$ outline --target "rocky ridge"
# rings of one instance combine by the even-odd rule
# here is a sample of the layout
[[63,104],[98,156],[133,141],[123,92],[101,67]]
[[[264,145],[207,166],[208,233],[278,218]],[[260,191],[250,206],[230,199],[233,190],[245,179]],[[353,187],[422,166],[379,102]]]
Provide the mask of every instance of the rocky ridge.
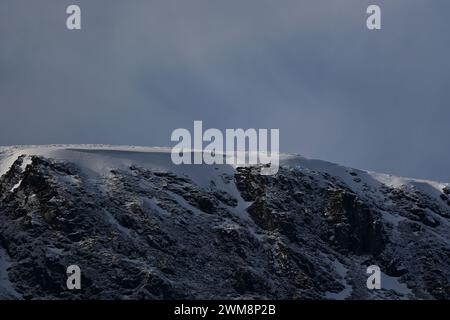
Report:
[[[284,156],[278,175],[260,176],[258,167],[198,166],[173,166],[170,161],[170,153],[164,149],[106,147],[102,146],[49,146],[0,148],[0,298],[9,299],[118,299],[234,299],[241,298],[272,299],[450,299],[450,211],[449,188],[447,184],[394,177],[357,170],[297,156]],[[74,263],[82,269],[82,290],[69,291],[66,286],[66,267]],[[367,290],[366,267],[375,264],[382,270],[382,290]]]

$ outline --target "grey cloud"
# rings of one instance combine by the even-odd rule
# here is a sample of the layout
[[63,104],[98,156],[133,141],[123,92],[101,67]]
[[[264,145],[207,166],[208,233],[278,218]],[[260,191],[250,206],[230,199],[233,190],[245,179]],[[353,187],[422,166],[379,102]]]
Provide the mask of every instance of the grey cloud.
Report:
[[[326,0],[265,0],[109,1],[3,0],[0,5],[0,144],[63,143],[98,143],[156,145],[170,145],[170,132],[177,127],[191,127],[193,120],[202,119],[207,127],[229,128],[242,127],[280,128],[282,150],[338,162],[360,168],[411,176],[450,181],[448,141],[450,134],[449,120],[450,47],[446,33],[450,26],[446,13],[450,8],[450,3],[443,1],[400,0],[396,1]],[[83,30],[76,32],[65,31],[65,7],[73,3],[81,4],[83,15]],[[382,6],[383,29],[374,33],[365,29],[365,8],[374,2]]]

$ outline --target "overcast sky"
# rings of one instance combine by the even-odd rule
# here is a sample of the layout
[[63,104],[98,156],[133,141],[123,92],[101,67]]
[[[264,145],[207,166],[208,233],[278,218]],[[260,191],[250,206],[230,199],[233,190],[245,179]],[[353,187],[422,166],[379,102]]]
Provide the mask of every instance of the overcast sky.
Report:
[[[450,1],[444,0],[276,0],[162,0],[158,1],[118,0],[73,1],[49,0],[0,0],[0,145],[66,143],[96,143],[171,146],[170,135],[175,128],[192,128],[194,120],[203,120],[205,128],[280,128],[281,150],[340,163],[358,168],[422,178],[450,181],[450,59]],[[82,31],[68,31],[65,26],[66,6],[77,3],[82,8]],[[366,27],[366,9],[369,4],[379,4],[382,9],[382,31],[369,31]]]

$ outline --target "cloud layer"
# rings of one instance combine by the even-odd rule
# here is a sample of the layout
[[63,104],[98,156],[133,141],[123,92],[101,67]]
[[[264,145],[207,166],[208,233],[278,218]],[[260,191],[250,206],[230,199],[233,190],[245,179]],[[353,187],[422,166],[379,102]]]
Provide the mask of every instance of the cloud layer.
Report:
[[[376,1],[382,8],[382,31],[370,32],[365,27],[365,10],[373,1],[349,0],[264,0],[110,1],[3,0],[0,5],[0,145],[63,143],[101,143],[147,145],[170,145],[170,132],[179,127],[191,128],[194,120],[203,120],[205,126],[221,128],[280,128],[281,149],[361,168],[410,176],[450,181],[449,119],[450,47],[448,39],[450,2],[436,0],[426,1],[416,0]],[[65,27],[65,7],[75,3],[82,7],[82,31],[68,31]]]

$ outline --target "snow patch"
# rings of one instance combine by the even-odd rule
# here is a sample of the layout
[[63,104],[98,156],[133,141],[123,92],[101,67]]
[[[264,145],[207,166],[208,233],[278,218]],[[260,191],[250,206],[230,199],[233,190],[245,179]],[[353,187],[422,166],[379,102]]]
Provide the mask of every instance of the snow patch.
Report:
[[10,190],[10,192],[14,192],[17,188],[19,188],[22,182],[22,180],[21,180],[13,186]]
[[385,290],[392,290],[400,294],[405,296],[412,293],[412,290],[407,287],[406,284],[399,282],[400,277],[392,277],[382,272],[381,273],[381,288]]
[[326,293],[326,299],[344,300],[349,297],[352,292],[352,286],[348,284],[348,283],[346,279],[348,271],[348,270],[344,265],[337,260],[334,260],[333,263],[334,269],[339,276],[341,277],[341,281],[340,282],[344,285],[344,289],[341,291],[337,293],[329,292]]

